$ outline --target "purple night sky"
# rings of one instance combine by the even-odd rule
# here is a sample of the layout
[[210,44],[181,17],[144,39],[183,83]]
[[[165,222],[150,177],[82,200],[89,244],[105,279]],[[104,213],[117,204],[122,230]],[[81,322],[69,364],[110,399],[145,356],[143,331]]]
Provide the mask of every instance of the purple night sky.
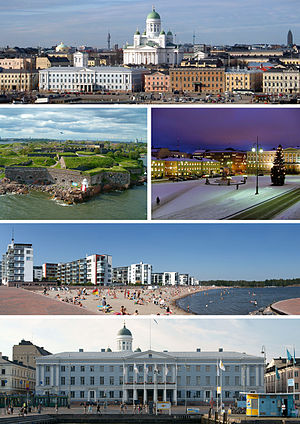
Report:
[[249,150],[256,141],[257,135],[260,144],[264,150],[271,150],[281,144],[284,148],[300,146],[300,108],[259,108],[255,107],[247,108],[186,108],[152,108],[152,147],[166,147],[192,153],[196,149],[221,149],[230,147],[236,149]]

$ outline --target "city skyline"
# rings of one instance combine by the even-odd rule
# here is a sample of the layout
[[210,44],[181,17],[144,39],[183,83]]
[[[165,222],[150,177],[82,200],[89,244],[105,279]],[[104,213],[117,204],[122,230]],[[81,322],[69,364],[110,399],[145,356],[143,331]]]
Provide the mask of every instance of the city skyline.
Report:
[[0,108],[0,120],[1,138],[12,138],[14,134],[19,138],[48,138],[62,140],[68,139],[75,140],[80,140],[84,139],[88,140],[127,141],[135,141],[136,138],[145,142],[147,141],[147,111],[143,108],[91,108],[81,107],[71,108],[49,107],[27,108],[18,107],[13,109]]
[[[151,9],[151,4],[144,0],[111,1],[103,0],[89,0],[83,4],[69,0],[47,0],[42,2],[38,0],[25,3],[20,0],[13,0],[8,4],[1,4],[0,9],[1,15],[4,17],[1,36],[3,45],[34,46],[40,45],[49,47],[63,41],[68,45],[78,46],[85,45],[100,47],[107,47],[107,33],[111,32],[111,45],[117,44],[121,46],[130,41],[136,28],[143,30],[146,17]],[[218,0],[204,1],[188,0],[182,8],[182,3],[177,0],[171,4],[169,0],[161,0],[155,5],[162,18],[164,29],[170,29],[177,35],[176,40],[181,43],[192,42],[194,32],[197,43],[209,44],[262,43],[285,44],[288,30],[292,30],[296,43],[300,32],[298,18],[300,7],[299,3],[294,0],[288,0],[284,2],[280,0],[267,0],[263,3],[258,0],[254,0],[249,4],[235,0],[222,1]]]
[[[139,347],[143,350],[148,350],[151,344],[152,350],[162,351],[166,349],[170,352],[187,351],[196,351],[197,347],[204,351],[217,351],[221,347],[226,351],[236,351],[262,357],[262,345],[266,349],[267,360],[280,356],[286,359],[286,347],[292,354],[294,347],[296,356],[299,352],[300,344],[295,338],[298,328],[298,320],[284,318],[268,319],[210,319],[189,317],[188,319],[178,318],[174,319],[170,318],[166,319],[157,317],[153,319],[130,318],[122,319],[109,317],[95,318],[84,317],[71,319],[60,317],[44,318],[24,317],[21,321],[15,317],[10,317],[9,321],[4,318],[0,318],[1,339],[0,344],[0,351],[11,358],[12,346],[19,343],[22,339],[29,340],[35,344],[43,347],[52,353],[65,352],[77,352],[81,347],[85,351],[99,351],[103,348],[110,347],[114,352],[116,348],[116,340],[117,332],[125,325],[133,334],[133,349]],[[273,332],[276,324],[276,333]],[[151,340],[150,337],[150,325],[151,327]],[[276,335],[280,334],[280,338]]]
[[[113,267],[130,265],[142,261],[153,265],[153,272],[174,271],[181,273],[188,273],[201,281],[212,280],[254,280],[299,278],[297,234],[300,230],[299,224],[250,224],[242,223],[232,225],[224,224],[165,224],[161,223],[135,224],[0,224],[1,235],[0,248],[1,254],[5,253],[8,244],[11,240],[13,230],[16,243],[32,243],[34,251],[34,265],[41,265],[46,262],[68,262],[95,253],[112,255]],[[284,247],[280,251],[280,261],[274,260],[278,255],[278,242]]]
[[205,149],[218,149],[231,148],[249,151],[256,142],[257,138],[259,143],[264,150],[271,150],[281,144],[285,147],[300,147],[300,114],[298,108],[225,108],[166,108],[152,109],[152,148],[167,147],[171,149],[177,149],[191,153],[196,150]]

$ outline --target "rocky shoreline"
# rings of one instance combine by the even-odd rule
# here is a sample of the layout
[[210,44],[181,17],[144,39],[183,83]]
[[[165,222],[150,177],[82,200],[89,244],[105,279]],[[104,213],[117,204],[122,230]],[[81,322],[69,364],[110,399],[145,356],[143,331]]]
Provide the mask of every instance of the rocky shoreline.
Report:
[[143,185],[146,180],[143,176],[134,183],[131,183],[129,187],[119,187],[107,184],[105,185],[97,185],[89,187],[85,192],[76,187],[70,187],[68,188],[60,186],[56,184],[43,185],[33,184],[25,184],[12,181],[7,178],[0,179],[0,195],[13,194],[18,194],[23,195],[28,194],[32,190],[49,194],[52,199],[61,201],[69,205],[86,202],[95,196],[101,193],[105,193],[118,190],[119,191],[123,191],[136,185]]

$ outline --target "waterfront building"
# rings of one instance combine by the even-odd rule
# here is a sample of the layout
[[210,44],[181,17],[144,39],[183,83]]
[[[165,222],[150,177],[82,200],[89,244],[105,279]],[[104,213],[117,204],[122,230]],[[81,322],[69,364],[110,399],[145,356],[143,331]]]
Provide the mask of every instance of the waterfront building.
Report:
[[33,281],[42,281],[43,275],[43,270],[42,266],[33,266]]
[[154,285],[162,285],[163,283],[163,273],[161,272],[157,273],[152,273],[151,278],[151,284]]
[[51,353],[43,348],[36,345],[35,346],[32,342],[22,339],[19,344],[13,346],[13,361],[16,362],[23,363],[24,366],[29,366],[35,369],[36,367],[36,359],[41,356],[51,355]]
[[59,67],[63,66],[66,67],[72,65],[67,57],[60,57],[52,56],[54,57],[48,56],[41,56],[36,58],[36,68],[37,70],[41,69],[45,69],[53,67]]
[[57,266],[57,280],[61,282],[61,284],[80,284],[91,283],[95,285],[108,286],[112,281],[112,256],[104,254],[95,254],[66,263],[59,263]]
[[168,92],[170,89],[170,77],[168,72],[167,72],[158,71],[147,75],[145,75],[145,92]]
[[128,284],[129,279],[128,276],[128,266],[123,266],[121,267],[114,267],[113,270],[113,282],[116,283],[124,284],[124,285]]
[[179,158],[170,157],[168,158],[160,159],[152,158],[152,164],[151,173],[152,179],[165,177],[169,178],[208,175],[213,175],[220,172],[220,162],[215,160],[203,158],[199,159]]
[[300,91],[300,73],[298,68],[294,67],[287,68],[273,68],[268,70],[263,73],[263,93],[273,95],[284,94],[298,94]]
[[240,172],[245,172],[247,165],[247,153],[243,151],[237,151],[233,149],[228,149],[224,150],[197,150],[193,152],[192,157],[198,159],[202,159],[204,158],[214,160],[220,163],[220,168],[226,168],[230,169],[233,173]]
[[165,32],[161,27],[161,20],[160,16],[153,7],[153,11],[149,13],[146,20],[146,28],[142,35],[138,29],[137,29],[134,35],[133,44],[124,46],[123,55],[123,60],[124,64],[141,65],[150,65],[148,64],[157,65],[161,64],[172,65],[180,65],[184,51],[182,47],[174,43],[172,31]]
[[15,243],[13,238],[12,241],[7,247],[7,251],[2,257],[2,284],[7,285],[12,282],[18,283],[27,282],[33,282],[33,251],[32,244]]
[[[258,166],[259,171],[270,173],[276,154],[276,150],[272,150],[268,151],[258,152],[257,163],[256,162],[256,152],[251,151],[247,152],[247,172],[253,175],[256,171],[256,167]],[[294,148],[291,147],[283,149],[283,158],[287,173],[300,173],[300,148]]]
[[180,404],[208,402],[217,398],[218,375],[218,365],[221,359],[226,369],[222,373],[222,397],[224,402],[231,403],[238,397],[240,392],[245,390],[259,392],[263,392],[264,374],[264,358],[237,352],[225,351],[221,348],[214,352],[206,352],[199,348],[193,352],[189,351],[171,352],[166,351],[160,352],[151,349],[144,351],[137,347],[133,352],[133,339],[131,331],[125,326],[117,334],[117,348],[115,352],[109,347],[98,352],[84,352],[82,348],[77,352],[65,352],[37,358],[36,391],[37,395],[58,394],[68,396],[71,401],[96,401],[107,402],[120,401],[128,403],[146,403],[150,401],[170,401],[174,404]]
[[89,92],[106,91],[129,92],[143,91],[144,85],[144,75],[149,72],[143,68],[138,68],[132,69],[124,67],[109,67],[102,66],[98,67],[53,67],[39,71],[39,91],[70,92]]
[[11,69],[18,70],[23,69],[27,70],[31,70],[35,68],[35,59],[30,57],[19,57],[17,58],[1,58],[0,61],[0,68],[7,69]]
[[128,268],[128,280],[129,284],[151,285],[151,281],[152,265],[148,264],[143,264],[145,263],[141,262],[137,264],[131,264]]
[[5,393],[6,395],[15,394],[23,394],[35,391],[36,376],[34,368],[28,365],[24,365],[23,363],[16,360],[12,361],[8,359],[8,357],[1,354],[0,352],[0,393]]
[[13,90],[21,91],[27,91],[34,90],[38,88],[38,72],[34,70],[33,71],[25,69],[0,69],[0,91],[15,91]]
[[179,280],[178,273],[179,272],[171,271],[172,272],[166,271],[168,272],[163,272],[163,276],[162,283],[164,285],[170,285],[174,286],[178,285]]
[[58,263],[45,263],[42,265],[43,273],[43,278],[48,281],[51,280],[56,280],[57,278]]
[[184,67],[178,68],[170,69],[170,87],[172,92],[187,92],[194,93],[215,94],[219,94],[225,92],[225,68],[213,68]]
[[237,67],[238,68],[230,68],[226,69],[225,76],[225,91],[228,92],[243,91],[262,92],[262,86],[263,74],[262,70],[241,68]]
[[300,400],[299,396],[300,382],[300,358],[294,358],[290,361],[285,358],[278,357],[280,358],[273,358],[270,362],[266,367],[265,374],[265,385],[267,393],[288,393],[299,392],[295,394],[295,400],[298,401]]
[[181,285],[190,285],[190,278],[189,274],[178,274],[178,284]]

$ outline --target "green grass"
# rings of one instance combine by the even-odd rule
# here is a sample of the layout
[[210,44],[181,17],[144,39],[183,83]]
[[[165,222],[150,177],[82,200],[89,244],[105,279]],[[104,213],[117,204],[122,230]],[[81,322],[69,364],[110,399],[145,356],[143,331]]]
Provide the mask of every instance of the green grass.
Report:
[[16,166],[22,163],[24,163],[28,161],[28,157],[26,156],[19,156],[15,157],[13,156],[9,157],[5,156],[0,156],[0,165],[5,166],[10,166],[14,165]]
[[88,170],[83,173],[88,174],[91,176],[104,172],[121,172],[128,173],[128,171],[126,169],[119,166],[114,166],[110,168],[95,168]]
[[115,161],[111,158],[107,157],[102,158],[93,156],[93,157],[72,158],[66,157],[65,160],[66,168],[69,169],[75,169],[83,171],[85,171],[96,168],[109,168],[113,167]]
[[76,151],[76,154],[89,156],[93,156],[97,154],[96,153],[92,151]]

